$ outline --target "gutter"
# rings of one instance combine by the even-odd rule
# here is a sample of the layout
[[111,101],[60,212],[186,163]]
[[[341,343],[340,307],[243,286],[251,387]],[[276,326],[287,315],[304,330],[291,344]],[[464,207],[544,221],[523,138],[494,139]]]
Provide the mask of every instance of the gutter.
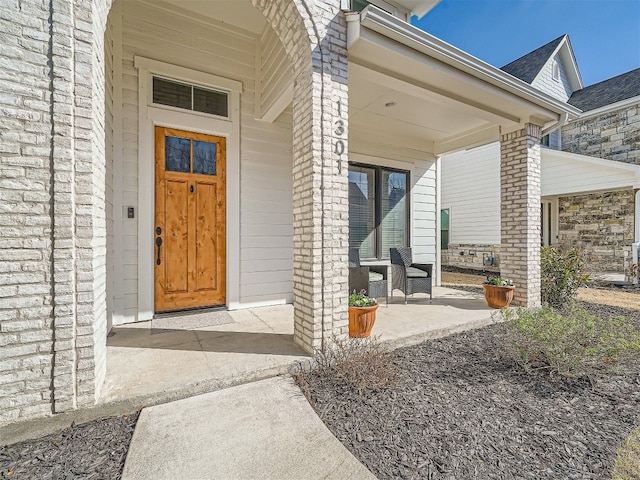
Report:
[[569,113],[565,111],[561,118],[550,126],[545,128],[541,130],[541,136],[544,136],[557,129],[560,128],[568,123],[569,119]]
[[[368,5],[360,14],[360,26],[366,28],[466,73],[474,77],[518,96],[542,107],[557,113],[565,113],[573,117],[578,117],[582,110],[554,98],[536,89],[527,83],[437,38],[402,20],[395,17],[372,5]],[[353,44],[360,36],[360,29],[350,28],[349,33],[348,45]]]

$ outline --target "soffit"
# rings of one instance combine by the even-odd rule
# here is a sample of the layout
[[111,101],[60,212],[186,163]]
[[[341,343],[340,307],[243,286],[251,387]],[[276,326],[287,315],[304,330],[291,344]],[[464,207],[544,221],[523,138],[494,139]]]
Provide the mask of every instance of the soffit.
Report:
[[261,34],[267,24],[265,18],[260,11],[255,8],[249,0],[164,0],[165,2],[179,9],[194,13],[196,17],[204,17],[207,19],[211,19],[250,31],[257,34]]
[[[466,137],[483,142],[496,140],[496,131],[504,133],[520,128],[523,123],[530,122],[545,127],[557,122],[566,109],[579,111],[542,94],[525,83],[407,24],[402,23],[381,11],[371,8],[357,21],[350,20],[348,38],[350,111],[353,116],[349,127],[362,128],[363,123],[372,125],[380,119],[382,106],[390,100],[398,102],[393,109],[382,110],[390,121],[390,129],[404,130],[404,124],[409,124],[409,130],[426,137],[435,144],[434,152],[441,153],[460,147],[459,140]],[[428,41],[436,42],[439,49],[429,54]],[[478,131],[489,132],[493,138],[479,139]],[[381,24],[377,31],[369,27],[378,20]],[[422,43],[422,37],[430,37]]]

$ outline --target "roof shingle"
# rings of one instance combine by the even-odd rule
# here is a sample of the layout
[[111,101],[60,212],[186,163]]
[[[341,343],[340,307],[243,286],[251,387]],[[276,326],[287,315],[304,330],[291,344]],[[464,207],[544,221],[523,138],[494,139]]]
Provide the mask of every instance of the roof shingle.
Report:
[[636,69],[589,86],[574,92],[569,99],[568,103],[584,111],[592,110],[640,95],[640,68]]
[[552,54],[566,35],[562,35],[556,39],[500,68],[504,71],[530,84],[531,84],[537,75],[544,66]]

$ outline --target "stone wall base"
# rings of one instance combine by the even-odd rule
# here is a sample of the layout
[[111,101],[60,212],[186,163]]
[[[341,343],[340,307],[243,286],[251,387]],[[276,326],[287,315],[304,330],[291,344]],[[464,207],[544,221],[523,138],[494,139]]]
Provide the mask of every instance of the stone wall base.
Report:
[[449,244],[448,250],[441,250],[441,265],[482,271],[499,272],[500,256],[500,245],[459,244]]

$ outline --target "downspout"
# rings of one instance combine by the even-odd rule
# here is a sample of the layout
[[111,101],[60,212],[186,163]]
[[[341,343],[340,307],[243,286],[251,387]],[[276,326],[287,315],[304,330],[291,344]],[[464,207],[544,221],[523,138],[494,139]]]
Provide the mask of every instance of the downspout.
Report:
[[569,117],[569,113],[565,112],[564,112],[563,116],[557,121],[550,126],[545,128],[541,130],[541,136],[545,137],[544,136],[561,127],[568,123]]

